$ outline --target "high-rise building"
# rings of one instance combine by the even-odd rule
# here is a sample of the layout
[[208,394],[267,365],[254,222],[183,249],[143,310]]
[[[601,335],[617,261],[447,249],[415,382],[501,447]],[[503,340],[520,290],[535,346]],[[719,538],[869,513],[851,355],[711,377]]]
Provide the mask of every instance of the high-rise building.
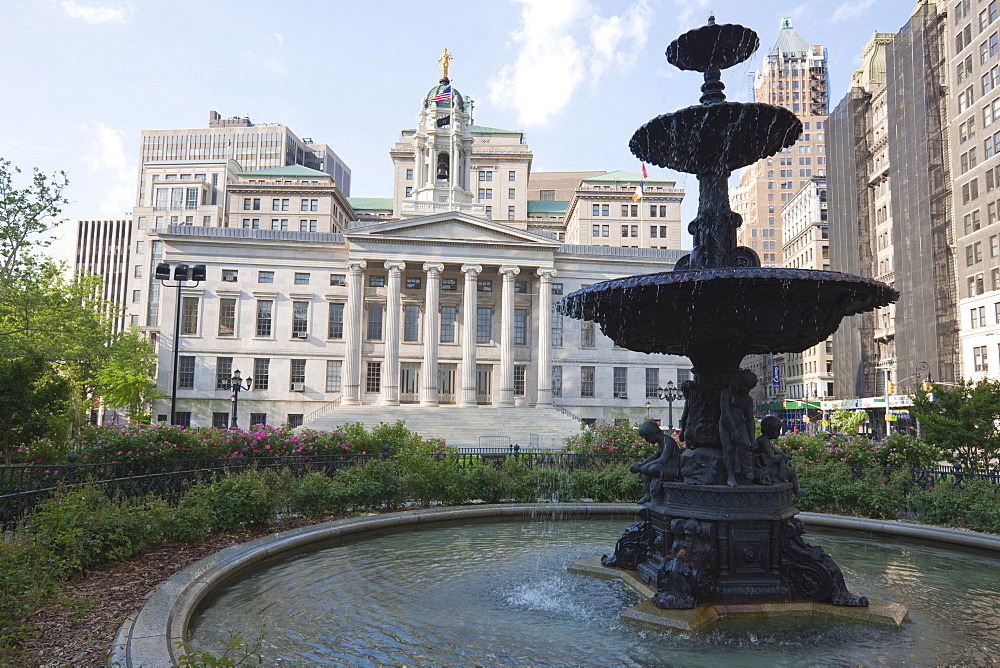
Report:
[[731,193],[731,208],[743,217],[743,224],[738,230],[738,243],[757,251],[763,266],[783,266],[781,208],[814,176],[824,176],[826,172],[825,125],[828,109],[828,92],[827,53],[824,46],[808,44],[793,28],[790,18],[784,18],[775,44],[765,57],[762,66],[754,78],[754,101],[783,107],[795,113],[803,123],[803,133],[793,146],[784,149],[776,155],[744,168],[739,177],[739,184]]
[[[830,116],[828,133],[831,168],[829,175],[831,262],[833,270],[872,276],[893,286],[902,293],[898,304],[846,319],[834,337],[835,394],[840,398],[874,401],[891,393],[910,394],[928,374],[937,381],[954,382],[959,375],[955,267],[952,219],[952,154],[949,138],[949,104],[957,110],[957,102],[946,95],[951,38],[947,38],[947,6],[932,0],[919,0],[908,22],[895,34],[877,33],[863,50],[863,68],[853,76],[852,88]],[[963,47],[959,52],[963,77],[968,54]],[[962,123],[975,115],[963,106]],[[965,137],[966,152],[978,144]],[[972,219],[975,206],[967,206],[972,234]]]
[[[130,220],[78,220],[74,266],[75,272],[79,274],[91,274],[100,276],[103,282],[102,299],[117,309],[124,309],[129,300],[128,287],[128,273],[130,262],[132,229]],[[128,326],[129,321],[124,315],[113,320],[113,332],[117,333]],[[135,252],[141,254],[146,250],[143,243],[136,247]]]

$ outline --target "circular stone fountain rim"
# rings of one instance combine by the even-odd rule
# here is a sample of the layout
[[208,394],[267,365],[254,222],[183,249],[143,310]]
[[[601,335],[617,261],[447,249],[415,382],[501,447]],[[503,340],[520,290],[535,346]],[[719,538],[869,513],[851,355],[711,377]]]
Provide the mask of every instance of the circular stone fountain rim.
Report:
[[[285,556],[308,548],[333,538],[384,529],[459,520],[550,516],[554,519],[595,517],[612,515],[635,516],[642,509],[631,503],[536,503],[463,506],[435,509],[426,509],[352,518],[286,531],[224,549],[189,566],[159,585],[136,616],[124,622],[116,637],[108,664],[136,666],[176,665],[180,652],[176,643],[187,638],[187,627],[199,604],[212,592],[241,573],[272,557]],[[961,547],[1000,552],[1000,537],[966,530],[910,524],[896,520],[881,520],[802,512],[796,516],[807,525],[932,541]]]

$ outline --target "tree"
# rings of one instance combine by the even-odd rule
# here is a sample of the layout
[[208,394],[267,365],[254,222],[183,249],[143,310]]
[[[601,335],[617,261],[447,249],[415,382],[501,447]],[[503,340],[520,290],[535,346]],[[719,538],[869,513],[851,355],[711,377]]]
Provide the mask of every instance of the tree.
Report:
[[57,374],[49,363],[37,356],[12,359],[0,359],[0,443],[5,463],[10,465],[15,447],[26,445],[40,438],[56,435],[56,431],[67,424],[67,413],[71,400],[72,388],[68,380]]
[[138,330],[133,329],[119,335],[108,347],[108,354],[94,374],[94,391],[103,398],[108,405],[124,410],[129,420],[135,422],[148,420],[147,403],[156,397],[156,381],[154,377],[156,366],[155,350],[152,344],[142,336]]
[[16,269],[25,251],[33,246],[46,245],[48,241],[39,237],[50,229],[51,219],[59,215],[62,205],[68,202],[61,194],[68,183],[64,172],[60,172],[49,177],[34,167],[30,185],[20,189],[14,184],[15,177],[22,172],[7,160],[0,158],[0,301],[4,301]]
[[858,410],[836,409],[830,417],[831,426],[835,432],[850,435],[856,434],[859,428],[864,422],[867,416],[864,410]]
[[932,384],[932,392],[928,393],[922,389],[914,395],[912,413],[920,422],[926,440],[939,446],[948,455],[968,470],[981,472],[991,470],[992,462],[1000,452],[1000,382],[983,379],[977,382],[963,381],[951,390],[937,384]]

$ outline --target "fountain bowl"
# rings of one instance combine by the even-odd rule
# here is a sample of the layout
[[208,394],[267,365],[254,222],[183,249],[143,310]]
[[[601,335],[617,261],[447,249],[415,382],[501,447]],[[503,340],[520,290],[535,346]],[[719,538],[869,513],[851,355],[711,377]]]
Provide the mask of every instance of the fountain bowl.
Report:
[[739,267],[720,268],[656,273],[616,279],[585,287],[563,298],[558,305],[559,310],[570,317],[597,322],[603,332],[618,346],[639,352],[690,355],[706,350],[732,353],[740,358],[747,354],[799,352],[827,339],[837,328],[843,317],[885,306],[898,298],[898,291],[874,279],[835,272],[779,268]]

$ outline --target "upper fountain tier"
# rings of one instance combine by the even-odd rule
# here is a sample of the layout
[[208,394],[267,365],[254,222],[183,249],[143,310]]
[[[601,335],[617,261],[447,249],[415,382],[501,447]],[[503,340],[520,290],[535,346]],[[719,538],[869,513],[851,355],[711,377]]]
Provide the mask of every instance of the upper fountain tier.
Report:
[[725,174],[772,155],[794,143],[802,131],[802,124],[794,114],[786,109],[766,104],[725,102],[720,71],[747,60],[759,46],[759,38],[753,30],[734,24],[717,25],[711,16],[707,25],[684,34],[670,44],[666,52],[668,62],[682,70],[692,70],[704,73],[701,104],[656,117],[638,129],[629,143],[631,151],[642,160],[659,166],[696,174]]

